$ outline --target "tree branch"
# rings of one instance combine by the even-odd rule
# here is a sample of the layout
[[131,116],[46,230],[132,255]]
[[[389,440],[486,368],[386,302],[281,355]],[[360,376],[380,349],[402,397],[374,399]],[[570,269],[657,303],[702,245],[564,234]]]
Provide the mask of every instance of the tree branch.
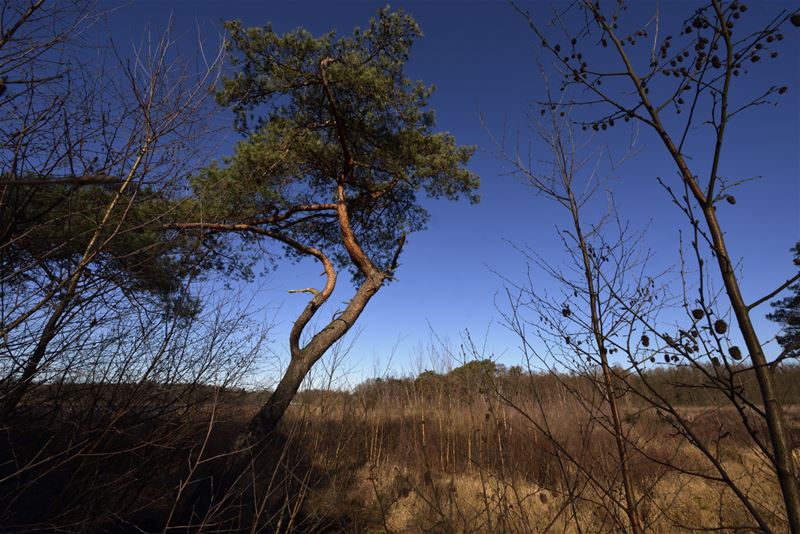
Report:
[[754,302],[747,306],[748,312],[766,301],[771,299],[784,290],[800,279],[800,273],[787,280],[776,289],[760,299]]

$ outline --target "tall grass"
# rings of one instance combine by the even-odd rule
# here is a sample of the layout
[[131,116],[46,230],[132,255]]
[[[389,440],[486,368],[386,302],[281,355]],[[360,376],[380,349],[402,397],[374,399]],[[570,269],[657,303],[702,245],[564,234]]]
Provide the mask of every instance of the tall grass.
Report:
[[[147,414],[134,410],[97,416],[93,424],[80,403],[52,418],[15,422],[3,432],[0,510],[5,531],[41,530],[115,532],[498,532],[619,532],[627,526],[613,441],[601,403],[591,403],[592,385],[579,377],[503,373],[460,376],[427,374],[420,379],[371,380],[352,391],[310,390],[302,391],[262,453],[242,476],[234,494],[216,495],[208,502],[191,501],[193,490],[223,466],[239,431],[264,400],[265,393],[197,388],[170,409]],[[621,399],[643,527],[651,532],[687,532],[705,528],[732,532],[752,525],[749,514],[701,453],[676,430],[672,420],[628,393]],[[778,533],[786,529],[779,490],[767,459],[756,448],[730,409],[707,400],[701,388],[695,400],[687,388],[680,409],[701,438],[715,447],[717,456]],[[140,386],[139,398],[175,398],[174,391]],[[789,409],[794,435],[800,438],[800,408]],[[784,377],[789,385],[798,371],[790,368]],[[798,394],[787,386],[784,395]]]

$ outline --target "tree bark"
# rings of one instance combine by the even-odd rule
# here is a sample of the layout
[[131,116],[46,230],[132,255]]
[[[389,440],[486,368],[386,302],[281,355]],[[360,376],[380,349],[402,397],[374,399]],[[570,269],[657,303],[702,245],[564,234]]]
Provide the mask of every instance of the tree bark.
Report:
[[273,393],[247,425],[247,443],[252,446],[262,441],[273,431],[282,418],[303,381],[309,371],[331,346],[349,331],[370,300],[380,288],[386,279],[384,274],[377,272],[364,281],[342,314],[330,322],[325,328],[315,335],[309,343],[301,349],[294,350],[288,367]]

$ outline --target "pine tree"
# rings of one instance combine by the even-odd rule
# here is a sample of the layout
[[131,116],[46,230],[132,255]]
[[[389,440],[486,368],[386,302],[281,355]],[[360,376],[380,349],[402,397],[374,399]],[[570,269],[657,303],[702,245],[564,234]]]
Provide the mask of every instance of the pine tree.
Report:
[[[800,281],[789,287],[791,294],[784,298],[770,303],[774,311],[767,315],[767,318],[783,325],[782,334],[775,337],[785,352],[783,358],[800,358]],[[800,266],[800,241],[793,248],[795,256],[794,264]]]
[[[316,38],[303,28],[281,35],[270,26],[246,28],[238,21],[226,22],[235,72],[217,94],[218,102],[234,111],[237,127],[244,137],[233,154],[192,179],[197,214],[203,213],[203,221],[177,225],[186,230],[196,229],[208,237],[231,232],[239,234],[245,254],[249,249],[259,255],[268,242],[283,248],[271,257],[308,258],[319,260],[327,278],[324,287],[295,290],[312,294],[305,308],[295,321],[288,340],[292,360],[272,396],[251,422],[248,434],[257,441],[276,426],[309,370],[335,342],[348,332],[374,294],[392,279],[407,235],[425,228],[429,218],[421,198],[467,199],[477,203],[479,178],[465,167],[475,148],[458,145],[451,134],[434,131],[434,113],[427,105],[433,89],[406,76],[405,67],[412,44],[422,33],[411,15],[382,9],[365,29],[356,28],[350,36],[338,37],[333,31]],[[306,327],[331,295],[341,271],[351,274],[356,290],[343,311],[310,336]]]

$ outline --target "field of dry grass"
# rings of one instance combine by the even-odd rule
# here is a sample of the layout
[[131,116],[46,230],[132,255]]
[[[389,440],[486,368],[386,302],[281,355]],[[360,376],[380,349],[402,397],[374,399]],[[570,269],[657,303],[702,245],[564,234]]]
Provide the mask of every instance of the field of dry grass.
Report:
[[[541,403],[522,397],[512,400],[485,391],[472,395],[407,396],[401,403],[396,398],[370,401],[357,394],[319,393],[295,404],[283,424],[293,458],[285,463],[301,470],[291,476],[304,481],[296,497],[303,500],[294,519],[310,530],[411,533],[421,532],[620,532],[626,525],[612,436],[604,425],[605,414],[592,412],[568,396]],[[643,524],[649,532],[689,532],[702,530],[749,531],[753,523],[742,503],[707,458],[681,434],[667,416],[654,410],[627,406],[625,417],[630,457]],[[683,406],[680,413],[695,424],[695,436],[714,447],[714,455],[730,478],[746,490],[748,500],[755,503],[777,533],[787,529],[779,488],[766,456],[755,447],[731,407]],[[800,435],[800,408],[793,406],[788,413],[795,435]]]
[[[446,382],[435,386],[409,379],[363,386],[351,392],[302,391],[246,478],[251,482],[246,492],[193,518],[193,531],[229,531],[233,525],[259,524],[258,532],[312,532],[463,533],[620,532],[627,528],[617,459],[604,405],[590,396],[575,396],[541,378],[533,389],[480,382],[457,386]],[[8,531],[41,531],[56,527],[60,531],[125,532],[184,532],[193,492],[221,468],[238,434],[265,398],[265,393],[225,392],[155,416],[137,409],[99,416],[94,424],[69,411],[3,429],[0,511]],[[752,515],[732,489],[731,480],[777,533],[787,530],[779,488],[768,458],[757,448],[733,407],[688,399],[673,415],[624,396],[621,404],[639,515],[646,532],[753,531]],[[786,413],[795,439],[800,438],[800,405],[790,404]],[[676,416],[690,423],[691,435],[712,452],[704,455],[675,421]],[[729,481],[720,476],[720,465]]]

